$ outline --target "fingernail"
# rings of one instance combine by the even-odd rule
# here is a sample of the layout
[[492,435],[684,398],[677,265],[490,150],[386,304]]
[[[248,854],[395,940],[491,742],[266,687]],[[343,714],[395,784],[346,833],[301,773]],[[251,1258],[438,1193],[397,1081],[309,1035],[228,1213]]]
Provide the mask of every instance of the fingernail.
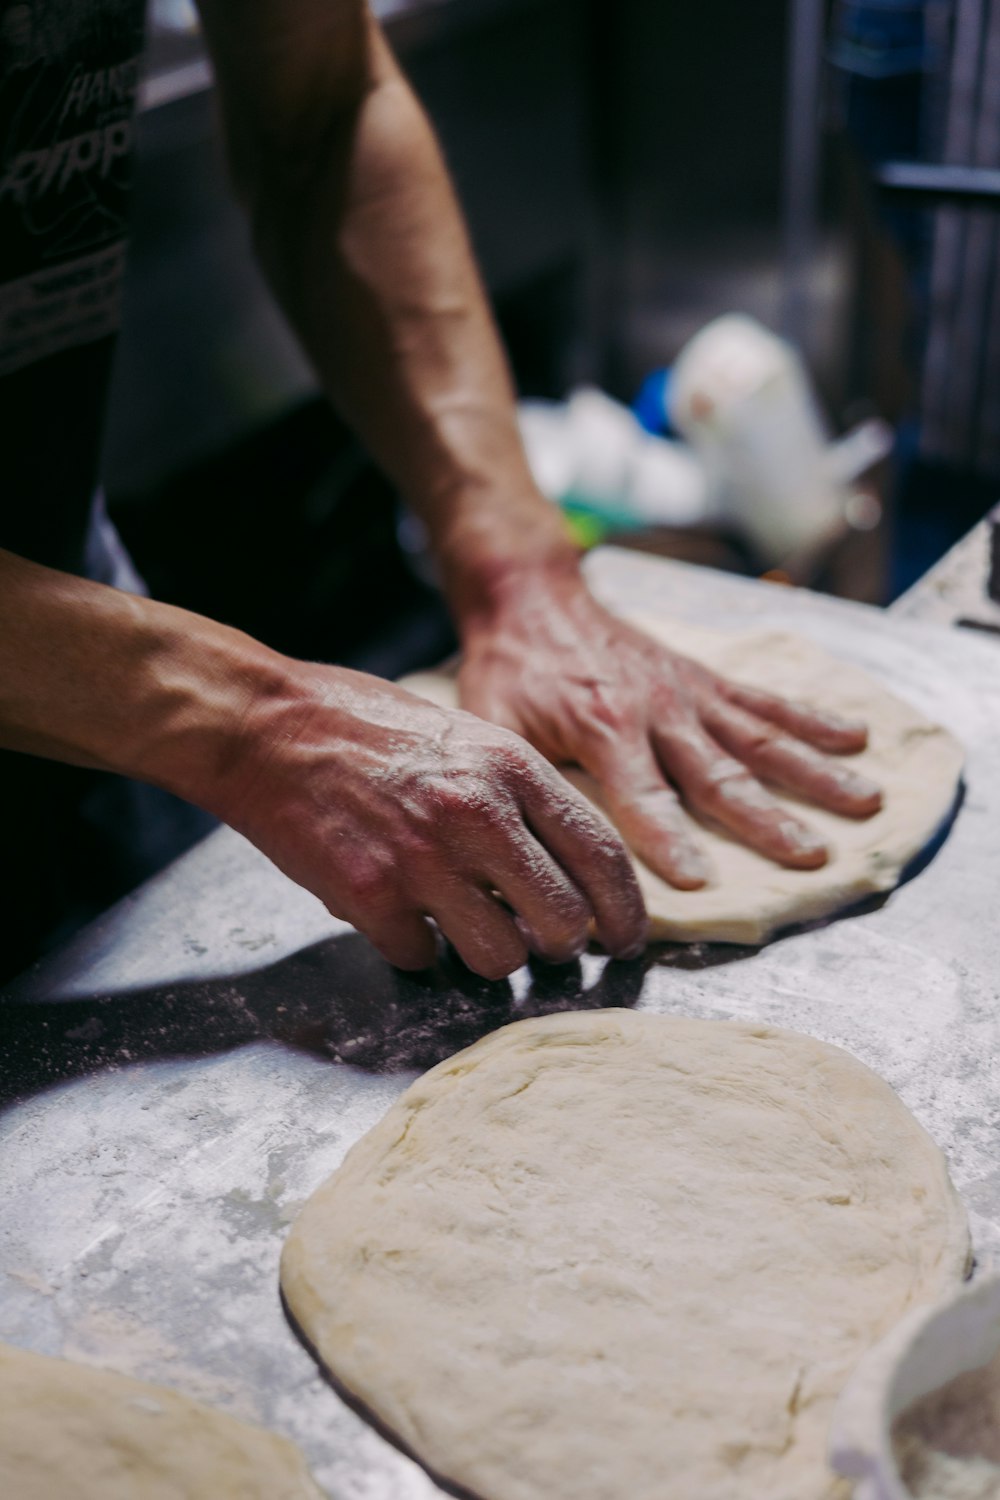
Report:
[[674,864],[677,875],[682,878],[707,882],[711,876],[712,868],[708,860],[696,846],[688,846],[678,850],[674,857]]
[[874,781],[863,775],[846,768],[836,768],[834,774],[840,788],[844,791],[855,796],[869,798],[876,795],[881,796],[881,788]]
[[658,871],[667,882],[680,890],[700,888],[709,883],[713,874],[713,866],[700,847],[694,843],[681,842],[670,849],[668,859]]
[[781,825],[781,832],[795,852],[802,854],[815,854],[828,852],[826,841],[818,834],[807,826],[791,820],[786,820]]
[[863,720],[845,717],[837,714],[810,709],[809,712],[814,713],[817,720],[831,730],[853,734],[865,734],[867,730],[867,725]]

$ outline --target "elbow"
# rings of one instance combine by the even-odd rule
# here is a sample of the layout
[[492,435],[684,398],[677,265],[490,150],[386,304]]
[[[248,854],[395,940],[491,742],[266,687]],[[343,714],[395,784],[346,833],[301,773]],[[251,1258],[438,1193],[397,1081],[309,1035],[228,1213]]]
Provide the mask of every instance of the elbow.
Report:
[[254,212],[263,199],[275,194],[284,201],[302,195],[348,148],[366,100],[382,80],[386,44],[365,6],[351,4],[332,7],[337,23],[314,36],[298,39],[286,59],[276,54],[270,76],[245,99],[222,95],[229,171],[238,198]]

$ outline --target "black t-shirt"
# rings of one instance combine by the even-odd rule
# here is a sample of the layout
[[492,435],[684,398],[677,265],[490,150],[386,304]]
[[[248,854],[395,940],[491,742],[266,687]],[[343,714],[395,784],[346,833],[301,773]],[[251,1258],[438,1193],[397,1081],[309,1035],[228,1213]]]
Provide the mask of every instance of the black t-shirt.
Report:
[[120,304],[132,167],[135,101],[144,29],[144,0],[0,0],[0,546],[50,565],[79,573],[97,472],[103,417]]
[[[66,571],[85,573],[85,547],[93,555],[92,511],[109,377],[119,319],[132,169],[133,121],[144,21],[144,0],[0,0],[0,547]],[[0,982],[32,960],[44,946],[60,940],[203,833],[210,820],[149,787],[12,752],[0,752],[0,823],[5,833],[0,868],[13,875],[0,942]]]

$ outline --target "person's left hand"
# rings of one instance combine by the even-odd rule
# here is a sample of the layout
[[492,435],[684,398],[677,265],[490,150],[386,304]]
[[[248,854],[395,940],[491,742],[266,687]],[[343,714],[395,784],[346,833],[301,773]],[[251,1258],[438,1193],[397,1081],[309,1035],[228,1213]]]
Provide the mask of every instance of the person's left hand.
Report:
[[732,683],[621,621],[599,605],[576,572],[560,576],[535,573],[505,590],[502,602],[467,623],[459,685],[463,706],[522,735],[554,763],[579,765],[595,778],[610,816],[636,855],[676,888],[693,889],[707,882],[711,868],[679,816],[680,803],[723,826],[743,842],[781,865],[804,869],[822,866],[829,854],[822,838],[765,790],[765,782],[848,818],[867,818],[881,807],[881,790],[870,780],[832,758],[862,750],[868,739],[864,725]]

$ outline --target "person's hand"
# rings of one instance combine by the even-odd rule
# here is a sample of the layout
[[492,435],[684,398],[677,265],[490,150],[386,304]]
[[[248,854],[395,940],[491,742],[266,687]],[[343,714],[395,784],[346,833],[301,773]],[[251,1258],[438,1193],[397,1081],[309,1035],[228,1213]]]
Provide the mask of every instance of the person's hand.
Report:
[[831,757],[863,750],[867,738],[865,726],[729,682],[624,623],[600,606],[574,571],[551,577],[541,572],[510,583],[499,602],[467,621],[459,686],[464,707],[523,736],[555,764],[577,764],[595,777],[610,816],[638,857],[677,888],[697,888],[710,877],[707,861],[679,818],[680,800],[779,864],[812,869],[827,861],[823,838],[774,799],[764,782],[849,818],[868,818],[882,805],[879,787]]
[[244,718],[239,749],[214,808],[292,877],[367,936],[390,962],[404,969],[421,969],[435,960],[431,917],[471,969],[489,978],[500,978],[522,965],[530,951],[554,962],[568,961],[585,949],[590,921],[608,952],[627,958],[641,952],[648,924],[627,851],[608,822],[523,740],[466,712],[438,708],[389,683],[341,669],[289,662],[282,691],[252,698]]

